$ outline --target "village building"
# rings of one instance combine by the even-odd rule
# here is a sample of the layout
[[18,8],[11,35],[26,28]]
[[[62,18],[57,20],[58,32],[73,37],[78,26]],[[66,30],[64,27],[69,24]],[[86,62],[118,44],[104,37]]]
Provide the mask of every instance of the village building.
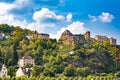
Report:
[[16,77],[25,76],[25,70],[21,69],[23,68],[21,67],[20,66],[16,73]]
[[0,72],[0,77],[10,78],[9,74],[8,76],[8,71],[5,65],[3,63],[2,68]]
[[25,77],[30,77],[31,71],[32,69],[31,68],[27,68],[19,67],[17,71],[16,72],[16,77],[27,76]]
[[32,57],[28,56],[24,56],[20,59],[19,59],[18,63],[19,67],[23,67],[27,65],[35,65],[34,59]]

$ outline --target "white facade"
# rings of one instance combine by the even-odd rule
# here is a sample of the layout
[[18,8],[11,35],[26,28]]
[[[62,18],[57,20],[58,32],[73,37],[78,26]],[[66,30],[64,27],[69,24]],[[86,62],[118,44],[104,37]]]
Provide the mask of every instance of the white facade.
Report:
[[16,77],[25,76],[25,74],[22,68],[20,66],[16,73]]
[[18,64],[20,67],[24,67],[26,65],[30,64],[34,65],[35,63],[34,64],[34,59],[32,57],[28,56],[26,56],[22,57],[20,60],[19,58]]
[[16,73],[16,77],[27,76],[25,77],[30,77],[32,69],[33,68],[25,68],[19,67],[19,68]]
[[8,74],[7,69],[3,63],[2,68],[2,70],[0,72],[0,77],[4,77],[9,78],[11,76],[8,76]]

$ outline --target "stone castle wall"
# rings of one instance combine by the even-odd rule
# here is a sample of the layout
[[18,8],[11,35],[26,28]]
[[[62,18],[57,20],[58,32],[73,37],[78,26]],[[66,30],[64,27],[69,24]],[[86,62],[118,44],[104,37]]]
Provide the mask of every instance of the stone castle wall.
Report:
[[88,31],[83,35],[79,34],[77,35],[72,34],[69,30],[67,30],[62,33],[64,34],[62,34],[60,39],[64,45],[68,45],[81,44],[93,42],[96,42],[103,43],[103,41],[109,41],[111,45],[116,45],[116,39],[112,38],[108,38],[107,36],[96,35],[95,38],[91,38],[90,33],[90,31]]

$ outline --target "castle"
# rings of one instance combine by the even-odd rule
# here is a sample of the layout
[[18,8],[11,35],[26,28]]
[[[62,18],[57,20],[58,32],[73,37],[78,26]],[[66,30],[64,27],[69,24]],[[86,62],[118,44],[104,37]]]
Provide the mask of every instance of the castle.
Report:
[[49,34],[41,33],[37,33],[36,30],[33,34],[29,34],[26,36],[28,39],[35,38],[39,38],[47,40],[49,39]]
[[113,37],[109,38],[106,36],[96,35],[95,38],[91,38],[90,33],[90,31],[88,31],[84,34],[83,35],[79,34],[72,34],[69,30],[65,30],[62,34],[60,39],[58,40],[62,42],[62,44],[67,45],[72,45],[73,46],[75,44],[82,44],[86,43],[93,42],[103,43],[103,41],[109,41],[111,45],[116,45],[116,39],[112,38]]

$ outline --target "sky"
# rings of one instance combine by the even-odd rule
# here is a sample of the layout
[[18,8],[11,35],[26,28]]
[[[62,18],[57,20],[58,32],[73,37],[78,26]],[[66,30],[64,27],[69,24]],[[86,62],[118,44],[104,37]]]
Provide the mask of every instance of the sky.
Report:
[[22,28],[26,28],[34,31],[36,30],[40,33],[46,33],[50,34],[50,37],[59,39],[62,32],[66,30],[66,29],[71,31],[74,34],[83,34],[87,31],[90,31],[91,33],[91,37],[95,38],[95,35],[103,35],[117,39],[117,43],[120,44],[120,4],[119,6],[120,0],[0,0],[0,24],[1,24],[5,23],[10,25],[19,26]]

